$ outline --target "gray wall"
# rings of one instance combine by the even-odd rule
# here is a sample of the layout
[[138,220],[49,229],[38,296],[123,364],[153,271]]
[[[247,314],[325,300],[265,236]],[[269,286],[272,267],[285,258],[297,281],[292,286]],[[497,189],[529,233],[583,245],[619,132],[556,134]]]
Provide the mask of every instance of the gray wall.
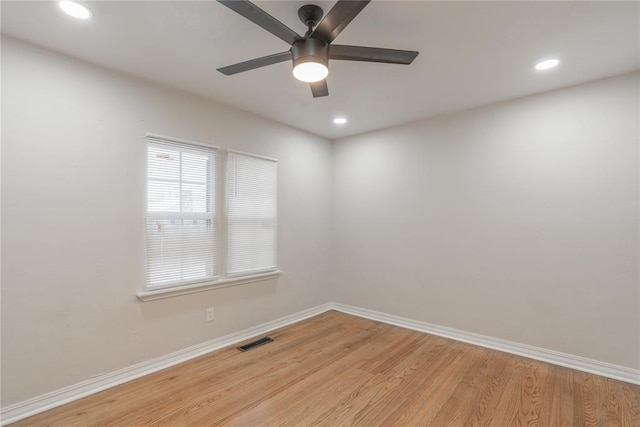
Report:
[[640,368],[639,209],[638,149],[639,143],[639,74],[628,75],[337,141],[334,145],[334,301],[634,368]]
[[[69,59],[4,37],[2,50],[2,407],[16,402],[181,349],[329,301],[330,260],[331,148],[330,141],[204,100]],[[145,131],[174,136],[279,158],[279,199],[278,262],[284,274],[278,279],[146,303],[139,302],[134,294],[143,287],[143,263],[146,149]],[[216,320],[205,324],[205,307],[215,306]]]

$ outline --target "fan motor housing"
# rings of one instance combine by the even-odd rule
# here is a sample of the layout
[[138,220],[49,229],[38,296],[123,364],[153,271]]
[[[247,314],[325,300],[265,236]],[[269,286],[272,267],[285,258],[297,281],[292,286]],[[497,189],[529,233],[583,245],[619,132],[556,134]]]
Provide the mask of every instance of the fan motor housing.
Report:
[[328,67],[328,45],[322,41],[314,38],[308,38],[294,44],[291,49],[293,58],[293,64],[294,68],[298,64],[311,61],[321,63]]

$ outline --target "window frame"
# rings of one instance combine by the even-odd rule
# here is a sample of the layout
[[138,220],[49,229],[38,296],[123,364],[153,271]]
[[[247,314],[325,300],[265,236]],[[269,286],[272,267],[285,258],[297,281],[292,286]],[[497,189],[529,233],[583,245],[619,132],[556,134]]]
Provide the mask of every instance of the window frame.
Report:
[[143,265],[143,287],[136,295],[142,301],[151,301],[220,288],[257,282],[277,278],[282,272],[277,265],[277,223],[278,219],[277,210],[277,168],[276,166],[275,219],[276,223],[275,252],[274,257],[276,265],[273,269],[258,271],[245,274],[227,275],[228,253],[227,180],[227,165],[229,152],[271,161],[278,163],[278,159],[237,150],[225,149],[215,145],[146,132],[144,140],[146,165],[145,170],[145,225],[149,216],[167,217],[183,215],[188,216],[204,216],[210,213],[192,213],[176,212],[175,214],[162,212],[148,212],[149,161],[148,157],[149,147],[155,144],[182,144],[214,150],[216,154],[214,171],[215,175],[210,178],[212,182],[211,188],[212,194],[210,202],[215,207],[211,212],[213,222],[217,236],[214,246],[214,270],[216,274],[207,278],[156,285],[147,284],[147,266],[148,262],[146,224],[144,230]]

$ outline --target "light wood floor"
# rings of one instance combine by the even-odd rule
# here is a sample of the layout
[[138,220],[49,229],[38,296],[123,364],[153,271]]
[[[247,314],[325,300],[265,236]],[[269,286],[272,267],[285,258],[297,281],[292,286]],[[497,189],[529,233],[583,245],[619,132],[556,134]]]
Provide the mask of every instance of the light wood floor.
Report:
[[332,311],[270,333],[275,342],[242,353],[234,348],[224,349],[24,420],[14,425],[61,426],[163,426],[357,425],[366,426],[391,425],[472,426],[481,425],[504,426],[640,426],[640,387],[621,382],[348,315]]

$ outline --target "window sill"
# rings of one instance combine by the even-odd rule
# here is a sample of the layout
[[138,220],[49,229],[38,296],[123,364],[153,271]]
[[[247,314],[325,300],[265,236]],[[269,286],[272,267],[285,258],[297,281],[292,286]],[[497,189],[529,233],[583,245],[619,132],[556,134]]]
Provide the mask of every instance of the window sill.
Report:
[[138,292],[137,297],[142,301],[151,301],[195,293],[208,291],[215,289],[239,285],[256,282],[277,278],[282,273],[281,269],[269,272],[246,276],[229,278],[208,282],[189,285],[172,287],[154,290],[147,290]]

